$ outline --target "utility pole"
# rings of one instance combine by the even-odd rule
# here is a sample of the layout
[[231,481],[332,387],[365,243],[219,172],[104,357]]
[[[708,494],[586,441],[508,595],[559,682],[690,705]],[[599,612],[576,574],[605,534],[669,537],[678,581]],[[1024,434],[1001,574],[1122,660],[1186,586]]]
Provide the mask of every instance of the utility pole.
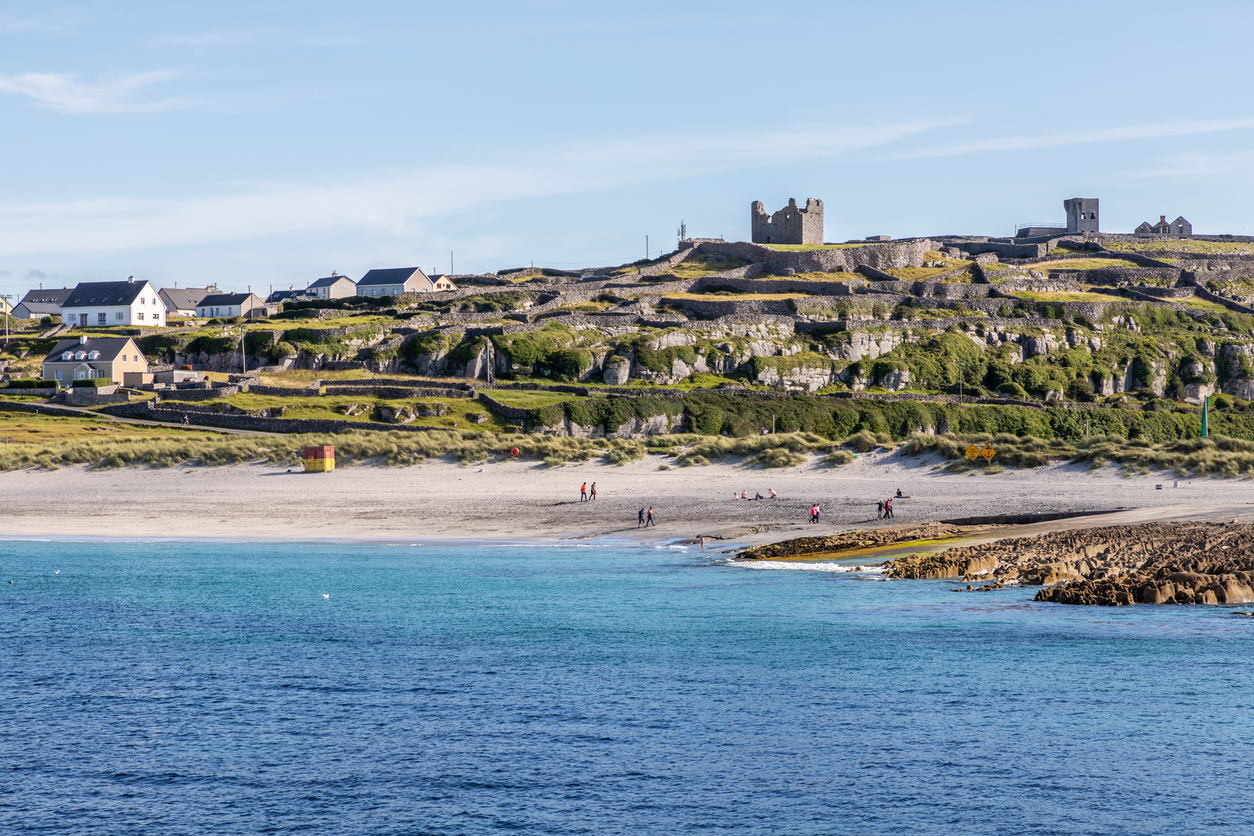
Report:
[[450,250],[450,275],[454,275],[454,263],[453,252],[454,251]]
[[649,237],[646,233],[646,261],[649,260],[650,252]]
[[9,317],[10,307],[9,303],[12,297],[5,293],[4,295],[0,295],[0,299],[3,299],[5,304],[5,344],[7,348],[10,339],[9,332]]

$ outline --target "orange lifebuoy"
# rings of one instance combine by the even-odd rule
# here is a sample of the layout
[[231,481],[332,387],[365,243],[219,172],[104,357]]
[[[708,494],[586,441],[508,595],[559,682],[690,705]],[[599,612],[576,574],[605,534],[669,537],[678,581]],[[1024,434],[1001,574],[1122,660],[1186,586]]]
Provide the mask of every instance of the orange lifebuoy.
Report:
[[517,457],[520,453],[520,449],[516,447],[512,447],[510,452],[512,456]]

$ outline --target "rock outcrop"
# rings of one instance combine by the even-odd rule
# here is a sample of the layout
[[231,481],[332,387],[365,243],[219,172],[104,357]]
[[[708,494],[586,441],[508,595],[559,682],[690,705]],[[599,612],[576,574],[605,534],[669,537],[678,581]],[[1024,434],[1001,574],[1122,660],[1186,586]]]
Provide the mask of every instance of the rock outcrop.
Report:
[[1071,604],[1105,605],[1158,604],[1229,604],[1254,602],[1254,524],[1192,522],[1169,524],[1148,524],[1052,533],[1037,537],[1009,539],[970,547],[954,548],[933,556],[914,555],[885,564],[890,578],[952,578],[1048,587],[1038,592],[1034,600]]

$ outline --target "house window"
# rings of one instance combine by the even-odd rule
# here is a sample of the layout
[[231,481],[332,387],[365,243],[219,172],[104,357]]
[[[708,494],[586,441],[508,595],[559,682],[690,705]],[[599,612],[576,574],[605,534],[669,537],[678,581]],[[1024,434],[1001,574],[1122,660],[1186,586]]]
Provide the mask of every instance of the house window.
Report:
[[63,370],[55,370],[55,378],[58,382],[63,380]]
[[144,320],[144,313],[142,312],[138,312],[137,315],[137,319],[141,321]]
[[119,311],[115,313],[115,320],[118,321],[122,321],[123,319],[123,313]]
[[107,325],[107,313],[98,313],[98,317],[97,321],[99,325]]

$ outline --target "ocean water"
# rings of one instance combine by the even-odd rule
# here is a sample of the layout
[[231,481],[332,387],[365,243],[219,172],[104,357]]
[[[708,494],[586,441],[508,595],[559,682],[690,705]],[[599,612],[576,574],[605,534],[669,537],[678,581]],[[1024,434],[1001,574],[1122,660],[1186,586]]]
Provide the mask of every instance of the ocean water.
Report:
[[1254,830],[1253,620],[1234,616],[1229,608],[1075,608],[1032,603],[1030,590],[956,595],[953,582],[893,582],[854,573],[736,569],[684,549],[570,547],[0,542],[0,834],[1247,834]]

